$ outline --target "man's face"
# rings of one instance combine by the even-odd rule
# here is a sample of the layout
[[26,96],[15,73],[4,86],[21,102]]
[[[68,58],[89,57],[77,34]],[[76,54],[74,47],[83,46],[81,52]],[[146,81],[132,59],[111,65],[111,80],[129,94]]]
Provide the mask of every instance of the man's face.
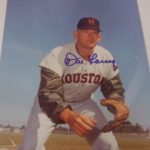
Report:
[[89,49],[93,49],[100,40],[101,36],[99,32],[95,30],[87,29],[83,29],[85,30],[78,29],[78,30],[74,32],[74,35],[77,40],[77,44],[84,48]]

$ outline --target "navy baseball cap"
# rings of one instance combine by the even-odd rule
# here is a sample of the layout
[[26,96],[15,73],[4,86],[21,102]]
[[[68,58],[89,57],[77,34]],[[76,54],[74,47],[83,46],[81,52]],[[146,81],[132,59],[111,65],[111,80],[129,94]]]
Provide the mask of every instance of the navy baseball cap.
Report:
[[100,28],[100,24],[98,20],[96,18],[92,17],[87,17],[85,18],[81,18],[78,23],[77,25],[77,29],[90,29],[95,30],[99,32],[103,32],[102,31]]

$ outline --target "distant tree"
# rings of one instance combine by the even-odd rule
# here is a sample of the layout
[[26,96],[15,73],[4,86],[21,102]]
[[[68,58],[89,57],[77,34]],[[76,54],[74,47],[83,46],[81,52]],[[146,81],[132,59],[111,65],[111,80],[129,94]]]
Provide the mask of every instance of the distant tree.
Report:
[[113,130],[113,131],[119,133],[117,132],[122,133],[131,133],[132,131],[132,123],[129,121],[125,121],[125,122],[121,124],[122,125],[118,127]]
[[19,128],[22,129],[24,130],[25,129],[25,125],[23,125]]
[[137,122],[134,126],[130,121],[125,121],[122,125],[112,131],[119,133],[144,133],[145,132],[141,125],[138,123]]
[[145,133],[149,134],[149,130],[148,127],[145,131]]
[[134,128],[134,132],[137,133],[144,133],[144,131],[142,127],[139,123],[136,123]]
[[11,128],[11,125],[8,124],[6,127],[7,128]]

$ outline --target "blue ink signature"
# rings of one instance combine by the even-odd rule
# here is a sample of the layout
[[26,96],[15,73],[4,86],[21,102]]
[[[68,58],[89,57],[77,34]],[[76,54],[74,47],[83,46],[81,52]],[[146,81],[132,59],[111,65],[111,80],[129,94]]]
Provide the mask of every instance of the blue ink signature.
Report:
[[[67,53],[65,58],[64,61],[67,66],[73,66],[75,64],[83,64],[83,59],[81,57],[77,57],[77,56],[71,53]],[[89,58],[88,62],[91,64],[107,63],[112,63],[113,65],[114,68],[116,66],[115,62],[115,58],[114,60],[101,60],[97,59],[97,54],[95,53]]]
[[83,64],[83,59],[77,57],[73,54],[71,53],[67,53],[64,61],[67,66],[71,66],[75,64]]

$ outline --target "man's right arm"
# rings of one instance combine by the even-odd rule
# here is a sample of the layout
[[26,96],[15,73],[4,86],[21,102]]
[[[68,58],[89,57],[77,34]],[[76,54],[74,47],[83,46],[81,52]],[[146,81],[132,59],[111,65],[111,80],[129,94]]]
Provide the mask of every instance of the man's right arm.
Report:
[[62,82],[61,78],[58,74],[51,70],[43,67],[41,69],[41,81],[38,93],[39,103],[42,110],[42,111],[46,113],[48,117],[52,119],[55,123],[59,124],[60,123],[68,123],[71,127],[79,136],[83,136],[87,134],[92,130],[96,123],[96,121],[95,120],[72,110],[72,109],[69,105],[65,105],[64,100],[64,96]]
[[41,67],[41,79],[40,86],[38,92],[39,104],[43,112],[45,112],[49,118],[50,118],[56,123],[64,123],[64,121],[60,119],[59,114],[60,116],[60,112],[64,110],[64,109],[68,107],[70,110],[71,108],[71,107],[67,105],[64,104],[64,96],[62,82],[61,78],[58,74],[51,70],[44,67]]

